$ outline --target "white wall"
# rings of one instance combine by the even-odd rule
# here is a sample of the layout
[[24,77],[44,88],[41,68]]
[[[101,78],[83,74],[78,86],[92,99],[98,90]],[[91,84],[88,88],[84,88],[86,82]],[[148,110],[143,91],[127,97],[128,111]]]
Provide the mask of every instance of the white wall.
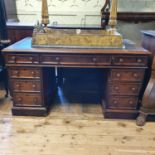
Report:
[[[50,18],[51,24],[55,23],[60,24],[71,24],[90,25],[100,25],[100,11],[104,4],[105,0],[48,0]],[[18,17],[21,22],[35,22],[36,20],[40,20],[41,10],[41,0],[16,0],[17,12]],[[118,11],[143,11],[141,12],[148,11],[154,11],[155,9],[155,0],[118,0]]]
[[[104,4],[104,0],[48,0],[50,19],[50,23],[51,25],[55,24],[62,25],[67,24],[78,25],[83,26],[96,25],[100,26],[100,11]],[[20,22],[27,23],[36,23],[36,21],[41,19],[41,0],[5,0],[7,9],[8,15],[11,18],[15,16],[14,11],[15,9],[17,12],[17,18],[18,18]],[[140,41],[140,30],[145,29],[155,29],[155,22],[145,23],[140,23],[136,24],[132,23],[118,22],[118,31],[122,33],[124,37],[124,38],[128,38],[138,43],[139,45]],[[123,11],[144,12],[155,12],[155,0],[118,0],[118,11]]]

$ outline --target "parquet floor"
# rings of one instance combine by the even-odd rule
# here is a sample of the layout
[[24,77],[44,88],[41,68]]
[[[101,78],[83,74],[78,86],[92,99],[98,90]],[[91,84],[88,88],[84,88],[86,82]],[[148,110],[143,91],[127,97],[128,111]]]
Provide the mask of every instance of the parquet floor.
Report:
[[155,122],[148,122],[144,127],[140,127],[136,126],[135,121],[131,120],[110,120],[104,119],[102,113],[101,108],[99,104],[88,104],[84,105],[79,103],[68,103],[64,104],[58,103],[54,105],[50,113],[47,117],[19,117],[11,115],[11,102],[10,98],[4,99],[4,92],[0,89],[0,155],[155,155]]

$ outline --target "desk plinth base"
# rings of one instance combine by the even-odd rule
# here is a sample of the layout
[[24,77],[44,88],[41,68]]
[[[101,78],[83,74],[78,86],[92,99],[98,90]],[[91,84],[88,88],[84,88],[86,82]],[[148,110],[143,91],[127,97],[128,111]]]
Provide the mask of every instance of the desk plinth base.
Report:
[[124,110],[123,108],[123,110],[119,109],[114,109],[106,108],[105,104],[106,103],[102,102],[102,109],[105,120],[106,118],[109,119],[136,119],[139,113],[139,111],[137,110],[132,110],[128,109]]
[[32,107],[13,107],[12,110],[12,114],[18,116],[47,116],[48,112],[48,108],[44,107],[34,107],[36,108]]
[[136,119],[139,113],[137,110],[128,110],[124,111],[126,110],[121,110],[107,109],[103,109],[104,118],[113,119]]

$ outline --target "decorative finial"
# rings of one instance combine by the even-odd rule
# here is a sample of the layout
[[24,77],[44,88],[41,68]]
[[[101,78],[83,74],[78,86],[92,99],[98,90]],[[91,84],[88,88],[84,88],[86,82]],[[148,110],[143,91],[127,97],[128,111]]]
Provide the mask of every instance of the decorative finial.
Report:
[[47,26],[48,23],[49,25],[49,18],[48,9],[47,0],[42,0],[42,22],[41,23],[46,26]]
[[110,12],[109,22],[108,25],[113,29],[115,29],[117,22],[117,0],[112,0],[112,2]]

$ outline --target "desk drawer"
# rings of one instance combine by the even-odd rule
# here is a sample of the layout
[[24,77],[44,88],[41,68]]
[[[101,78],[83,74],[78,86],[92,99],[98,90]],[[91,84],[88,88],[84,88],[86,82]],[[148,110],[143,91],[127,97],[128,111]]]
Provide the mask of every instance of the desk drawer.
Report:
[[12,90],[14,92],[20,92],[18,91],[23,92],[41,92],[41,82],[39,81],[35,81],[21,80],[10,80],[11,91]]
[[142,82],[142,81],[144,78],[145,70],[143,69],[113,69],[112,68],[111,73],[109,80],[109,81],[113,80],[112,81],[118,80],[116,81],[122,81],[137,82]]
[[24,64],[39,64],[39,56],[34,54],[9,54],[5,56],[6,60],[6,63],[11,64],[9,63]]
[[27,68],[23,67],[9,67],[8,71],[9,73],[9,77],[12,78],[27,78],[40,79],[41,75],[41,70],[37,68],[31,68],[25,67]]
[[109,86],[110,93],[109,91],[110,94],[125,95],[138,95],[140,91],[141,87],[141,84],[137,84],[125,83],[120,83],[114,84],[110,83]]
[[13,93],[13,97],[14,105],[17,106],[43,106],[43,104],[42,95],[39,93]]
[[136,109],[137,107],[138,102],[138,98],[137,97],[127,96],[110,96],[109,99],[108,108],[115,109]]
[[132,66],[130,65],[139,66],[147,66],[148,61],[148,57],[144,56],[114,56],[112,57],[113,61],[113,64],[116,65],[129,65]]
[[41,63],[44,64],[52,64],[73,65],[110,65],[111,63],[111,58],[110,56],[106,56],[98,55],[97,56],[93,55],[51,55],[53,56],[49,55],[42,55],[41,58]]

